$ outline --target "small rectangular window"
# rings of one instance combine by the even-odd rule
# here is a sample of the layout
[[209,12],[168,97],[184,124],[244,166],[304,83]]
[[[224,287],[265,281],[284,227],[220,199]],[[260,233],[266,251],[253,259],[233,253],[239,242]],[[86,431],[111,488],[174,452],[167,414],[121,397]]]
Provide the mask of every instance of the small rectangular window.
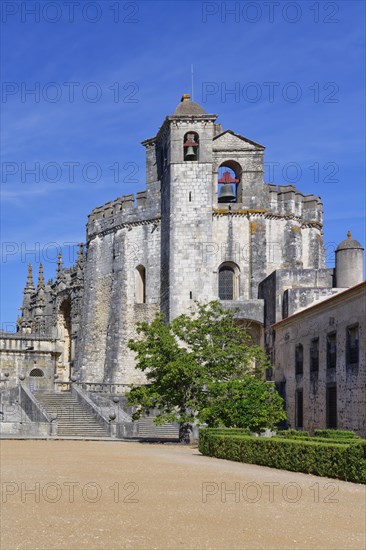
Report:
[[347,327],[346,347],[346,358],[347,366],[358,366],[359,360],[359,324]]
[[295,348],[295,374],[298,375],[302,375],[303,373],[303,348],[302,344],[298,344]]
[[337,337],[335,331],[334,333],[328,334],[327,337],[327,369],[336,368],[337,354]]
[[319,338],[315,338],[311,340],[310,351],[310,371],[313,372],[317,372],[319,369]]
[[303,428],[303,391],[302,389],[300,390],[296,390],[295,398],[296,418],[296,427],[299,428]]

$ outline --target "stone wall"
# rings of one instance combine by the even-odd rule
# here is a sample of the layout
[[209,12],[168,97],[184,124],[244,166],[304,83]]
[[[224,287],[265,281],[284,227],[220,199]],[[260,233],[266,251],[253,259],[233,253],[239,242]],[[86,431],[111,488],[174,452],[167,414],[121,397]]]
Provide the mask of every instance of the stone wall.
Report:
[[[289,317],[273,326],[275,333],[274,356],[275,380],[285,391],[289,423],[292,428],[296,428],[296,390],[303,390],[303,429],[312,431],[317,428],[326,428],[326,395],[327,387],[334,385],[337,391],[337,428],[353,430],[366,437],[366,398],[365,394],[366,380],[366,282],[347,290],[342,292],[318,304]],[[346,350],[347,328],[357,323],[359,328],[359,361],[357,366],[348,364]],[[336,333],[336,368],[327,367],[327,334]],[[319,370],[314,372],[310,371],[310,348],[313,338],[319,338]],[[303,375],[295,373],[295,347],[299,344],[303,344]]]
[[[81,380],[86,381],[123,383],[140,382],[142,378],[134,369],[134,361],[132,353],[127,346],[128,340],[136,335],[135,326],[138,321],[151,320],[158,309],[160,294],[160,228],[154,223],[127,225],[114,231],[105,232],[92,237],[89,242],[85,272],[85,287],[83,299],[83,310],[77,355],[76,371],[80,373]],[[144,266],[146,273],[146,302],[141,304],[136,304],[136,270],[137,266]]]
[[29,374],[34,368],[38,368],[42,370],[44,374],[44,378],[38,378],[36,383],[50,387],[53,385],[54,375],[56,373],[57,363],[61,353],[60,346],[56,340],[35,335],[26,335],[21,333],[7,334],[0,334],[0,375],[2,380],[7,380],[7,385],[11,386],[19,384],[19,377],[24,376],[26,385],[30,383]]

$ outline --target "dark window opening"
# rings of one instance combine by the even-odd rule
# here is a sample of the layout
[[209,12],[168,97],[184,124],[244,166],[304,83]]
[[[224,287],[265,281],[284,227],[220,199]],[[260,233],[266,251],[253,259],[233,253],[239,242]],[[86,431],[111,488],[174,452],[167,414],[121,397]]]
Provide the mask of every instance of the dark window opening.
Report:
[[267,368],[266,368],[265,372],[265,376],[267,381],[272,381],[273,379],[273,368],[271,367]]
[[312,339],[310,347],[310,371],[313,372],[317,372],[319,369],[319,338],[314,338],[316,339]]
[[303,390],[296,390],[295,404],[296,410],[296,427],[299,428],[303,428]]
[[219,271],[219,298],[222,300],[233,300],[234,296],[234,269],[229,266],[222,266]]
[[327,335],[327,369],[336,368],[337,352],[337,346],[336,333],[332,333]]
[[328,386],[326,390],[326,424],[327,428],[337,428],[337,391],[336,386]]
[[298,344],[295,348],[295,374],[298,375],[302,375],[303,373],[303,346],[302,344]]
[[39,368],[35,368],[33,369],[32,369],[29,375],[31,377],[42,377],[44,376],[44,372],[40,369]]
[[346,351],[346,357],[347,365],[351,365],[354,366],[358,365],[359,361],[359,328],[358,324],[347,328]]

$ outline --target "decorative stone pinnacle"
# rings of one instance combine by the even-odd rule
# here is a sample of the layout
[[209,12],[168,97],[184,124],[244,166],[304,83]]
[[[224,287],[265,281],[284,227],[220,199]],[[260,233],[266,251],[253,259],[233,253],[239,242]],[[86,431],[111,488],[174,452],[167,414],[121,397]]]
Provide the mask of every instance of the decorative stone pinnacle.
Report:
[[84,243],[79,243],[79,248],[77,252],[78,256],[84,256]]
[[32,264],[28,264],[28,268],[27,283],[27,287],[33,286],[33,279]]
[[45,288],[45,285],[43,273],[43,267],[42,263],[40,263],[39,270],[39,275],[38,280],[37,291],[38,291]]
[[57,274],[60,274],[62,271],[63,262],[62,259],[62,254],[60,253],[58,254],[57,267]]
[[24,291],[25,294],[32,294],[34,291],[33,275],[32,268],[32,264],[28,264],[28,272],[27,276],[26,285]]
[[347,238],[350,239],[351,239],[351,234],[350,229],[347,233]]

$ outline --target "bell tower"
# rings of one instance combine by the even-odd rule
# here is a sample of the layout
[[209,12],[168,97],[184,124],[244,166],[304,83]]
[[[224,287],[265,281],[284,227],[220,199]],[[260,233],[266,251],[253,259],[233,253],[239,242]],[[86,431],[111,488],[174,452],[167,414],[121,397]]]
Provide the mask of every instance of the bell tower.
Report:
[[212,241],[213,170],[212,165],[212,144],[216,129],[215,121],[218,115],[207,114],[201,106],[190,100],[189,94],[184,94],[174,113],[166,118],[158,134],[156,143],[158,174],[161,184],[161,309],[169,320],[186,311],[195,300],[207,301],[212,298],[212,268],[204,262],[204,250]]

